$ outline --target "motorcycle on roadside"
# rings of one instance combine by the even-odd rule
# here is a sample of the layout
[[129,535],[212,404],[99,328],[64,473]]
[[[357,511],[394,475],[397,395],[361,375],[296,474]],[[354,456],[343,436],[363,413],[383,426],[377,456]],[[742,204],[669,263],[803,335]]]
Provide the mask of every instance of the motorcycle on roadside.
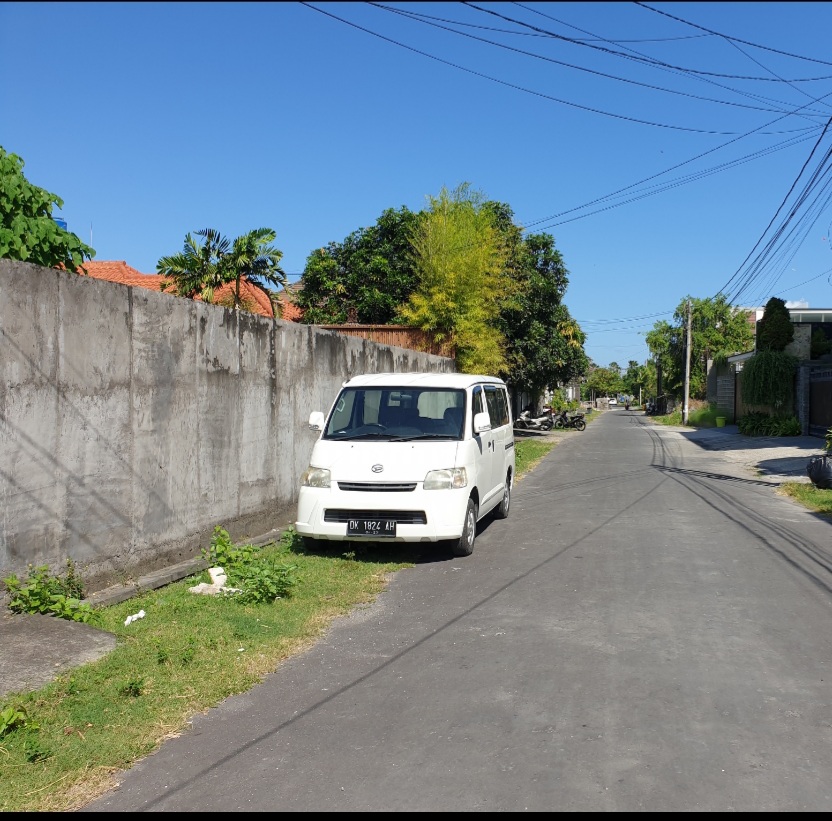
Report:
[[525,430],[550,431],[555,425],[554,416],[551,408],[546,408],[541,415],[532,417],[530,408],[526,407],[515,420],[515,428]]
[[561,410],[554,420],[554,427],[559,430],[568,429],[574,429],[582,432],[586,427],[585,414],[582,412],[569,413],[565,410]]

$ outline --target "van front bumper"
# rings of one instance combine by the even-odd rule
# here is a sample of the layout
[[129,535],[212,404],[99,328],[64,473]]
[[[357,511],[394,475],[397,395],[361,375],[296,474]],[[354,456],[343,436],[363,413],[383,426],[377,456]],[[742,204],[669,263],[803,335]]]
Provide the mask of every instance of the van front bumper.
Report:
[[[434,542],[459,538],[462,532],[470,488],[462,488],[424,491],[419,483],[414,491],[400,493],[365,491],[341,491],[334,482],[330,488],[301,487],[295,529],[300,535],[323,540],[372,542],[385,541],[408,542]],[[348,521],[350,519],[382,519],[396,521],[396,536],[368,535],[347,535]]]

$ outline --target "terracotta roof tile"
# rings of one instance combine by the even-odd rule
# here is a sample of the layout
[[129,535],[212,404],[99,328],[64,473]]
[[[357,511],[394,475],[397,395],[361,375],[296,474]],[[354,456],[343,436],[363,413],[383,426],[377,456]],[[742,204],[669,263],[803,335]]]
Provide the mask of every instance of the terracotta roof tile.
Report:
[[[99,261],[91,260],[84,263],[87,275],[98,279],[159,291],[167,278],[157,274],[143,274],[123,261]],[[272,303],[267,293],[261,288],[243,278],[241,282],[240,297],[252,312],[270,318],[274,316]],[[302,312],[291,300],[291,292],[281,291],[276,297],[282,308],[281,318],[290,321],[297,321],[302,316]],[[226,284],[214,293],[214,303],[233,299],[235,284]]]
[[133,268],[124,261],[95,261],[91,260],[84,263],[83,267],[86,269],[87,275],[98,279],[116,282],[127,285],[141,287],[157,291],[161,290],[161,286],[165,278],[157,274],[144,274]]
[[289,284],[286,288],[280,290],[276,296],[281,308],[280,317],[287,321],[297,322],[301,320],[303,313],[302,309],[295,303],[294,297],[298,290],[302,290],[302,283]]

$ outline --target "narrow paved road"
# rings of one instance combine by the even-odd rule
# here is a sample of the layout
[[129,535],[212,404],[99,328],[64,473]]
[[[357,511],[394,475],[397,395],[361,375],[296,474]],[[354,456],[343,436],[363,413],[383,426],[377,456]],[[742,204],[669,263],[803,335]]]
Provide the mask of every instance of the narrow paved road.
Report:
[[375,604],[342,621],[313,649],[285,664],[261,685],[194,720],[192,729],[125,773],[118,789],[87,806],[88,811],[830,811],[832,806],[832,526],[776,493],[775,486],[672,431],[622,409],[604,413],[583,432],[567,435],[537,469],[517,484],[510,518],[482,528],[472,557],[452,560],[429,551],[415,568],[400,572]]

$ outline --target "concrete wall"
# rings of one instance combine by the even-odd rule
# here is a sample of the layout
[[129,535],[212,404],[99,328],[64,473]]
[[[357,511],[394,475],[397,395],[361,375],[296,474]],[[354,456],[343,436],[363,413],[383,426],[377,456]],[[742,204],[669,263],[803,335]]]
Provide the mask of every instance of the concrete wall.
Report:
[[456,371],[454,360],[251,314],[28,264],[0,260],[0,576],[26,574],[29,565],[48,564],[52,572],[62,573],[71,558],[90,592],[195,556],[209,544],[214,525],[221,525],[236,540],[257,536],[293,518],[299,475],[305,469],[315,436],[306,426],[310,410],[327,411],[344,378],[361,372]]

